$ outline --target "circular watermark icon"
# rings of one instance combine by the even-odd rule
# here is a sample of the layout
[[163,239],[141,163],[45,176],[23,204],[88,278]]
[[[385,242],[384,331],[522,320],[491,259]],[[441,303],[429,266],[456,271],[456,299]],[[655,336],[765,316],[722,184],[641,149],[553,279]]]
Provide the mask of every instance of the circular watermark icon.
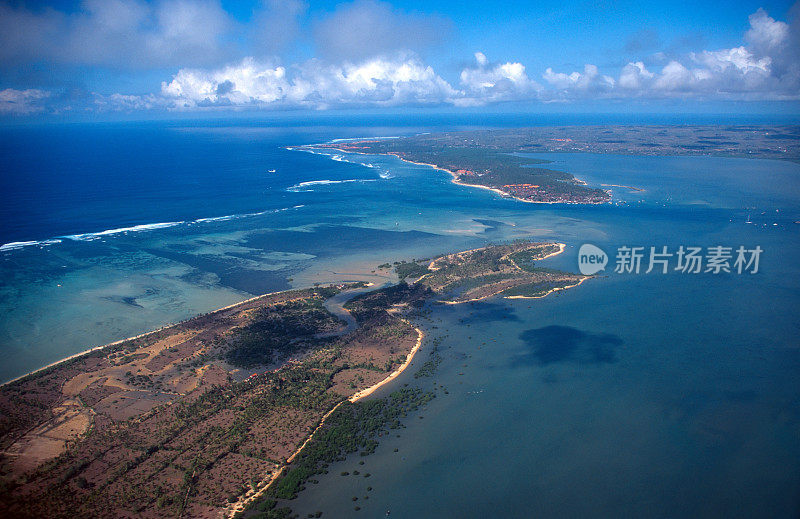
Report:
[[578,265],[580,273],[584,275],[593,275],[605,269],[605,267],[608,263],[608,256],[603,250],[596,246],[591,244],[584,244],[579,248]]

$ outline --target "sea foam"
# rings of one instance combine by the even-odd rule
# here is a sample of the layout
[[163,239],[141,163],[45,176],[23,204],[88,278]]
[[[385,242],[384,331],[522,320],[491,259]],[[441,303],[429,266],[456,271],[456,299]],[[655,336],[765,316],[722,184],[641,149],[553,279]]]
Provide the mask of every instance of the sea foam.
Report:
[[48,239],[46,240],[30,241],[12,242],[0,245],[0,252],[15,250],[31,246],[37,246],[42,247],[59,243],[63,240],[57,239]]
[[287,191],[294,192],[312,192],[314,186],[360,182],[372,182],[376,180],[372,179],[347,179],[345,180],[318,180],[302,182],[294,185],[287,188]]
[[75,241],[93,241],[108,236],[161,229],[190,224],[218,222],[276,213],[304,207],[302,204],[289,207],[252,213],[245,213],[203,218],[187,221],[163,222],[117,228],[96,232],[66,235],[44,240],[10,242],[0,246],[0,252],[12,251],[34,246],[42,247],[62,243],[64,239]]
[[272,214],[293,209],[298,209],[305,206],[301,204],[290,207],[251,213],[245,213],[221,216],[217,217],[210,217],[197,219],[188,223],[198,223],[219,222],[251,217],[259,216],[267,214]]
[[63,238],[80,241],[90,241],[98,239],[104,236],[113,235],[123,233],[138,232],[172,227],[186,223],[183,221],[179,221],[175,222],[163,222],[157,223],[136,225],[134,226],[111,229],[98,232],[77,234],[63,236]]

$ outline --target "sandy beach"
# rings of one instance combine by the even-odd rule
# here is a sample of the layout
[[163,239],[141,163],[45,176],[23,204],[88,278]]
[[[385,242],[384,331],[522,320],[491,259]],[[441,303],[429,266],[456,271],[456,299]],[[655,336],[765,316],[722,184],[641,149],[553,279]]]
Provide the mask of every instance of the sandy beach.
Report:
[[142,338],[144,338],[190,321],[202,315],[210,315],[231,309],[274,295],[287,291],[277,291],[249,298],[211,311],[204,314],[192,316],[182,321],[168,324],[146,332],[109,343],[93,347],[68,356],[2,383],[0,387],[8,385],[62,364],[89,354],[119,345],[126,342]]
[[505,296],[505,299],[536,299],[543,298],[547,296],[552,293],[559,291],[568,289],[579,286],[581,284],[585,281],[592,278],[590,277],[585,277],[576,283],[574,284],[561,287],[554,288],[548,291],[543,294],[535,296]]
[[[260,483],[259,489],[231,506],[228,512],[228,517],[232,517],[237,513],[243,510],[250,504],[262,496],[281,475],[312,439],[325,423],[326,419],[332,415],[345,401],[340,401],[321,418],[319,423],[303,442],[286,460],[285,464],[277,471],[271,474]],[[405,361],[394,371],[388,376],[377,383],[350,396],[346,401],[354,403],[369,396],[379,389],[399,376],[410,365],[423,342],[425,335],[421,329],[413,327],[418,335],[417,341],[406,357]],[[401,319],[406,323],[412,324],[405,319]]]
[[[395,153],[387,153],[386,155],[395,157],[404,162],[416,165],[430,167],[434,169],[446,172],[450,174],[452,183],[460,186],[484,189],[495,193],[505,198],[510,198],[521,202],[539,204],[598,204],[595,202],[553,202],[529,200],[517,197],[498,188],[477,184],[469,184],[460,181],[457,174],[452,171],[435,164],[412,161],[401,156]],[[335,150],[344,153],[349,153],[362,154],[351,150],[346,150],[339,148],[325,148]],[[576,182],[587,185],[585,181],[575,178]],[[599,203],[610,203],[610,200]],[[629,187],[627,186],[618,186],[621,187]]]
[[[321,419],[319,423],[303,442],[287,459],[284,465],[278,470],[270,475],[262,481],[256,490],[231,506],[228,517],[232,517],[262,496],[279,478],[292,462],[308,444],[325,423],[326,419],[332,415],[345,401],[341,401],[329,410]],[[409,352],[404,362],[392,373],[377,383],[354,394],[346,400],[352,403],[357,402],[373,394],[378,390],[397,378],[410,366],[415,356],[421,347],[426,334],[421,329],[414,327],[418,337],[416,343]],[[574,284],[563,287],[554,288],[541,295],[535,296],[507,296],[506,299],[533,299],[542,298],[556,291],[563,290],[577,286],[589,278],[585,277]],[[462,304],[484,300],[495,296],[498,294],[490,294],[484,297],[463,301],[443,301],[444,304]],[[557,243],[558,250],[537,259],[541,260],[562,254],[566,247],[565,243]],[[457,254],[464,254],[481,250],[487,247],[483,247],[467,251],[463,251]],[[430,263],[429,269],[436,270],[435,260]],[[406,323],[413,326],[408,320],[401,318]],[[422,164],[427,166],[436,167],[429,164]]]

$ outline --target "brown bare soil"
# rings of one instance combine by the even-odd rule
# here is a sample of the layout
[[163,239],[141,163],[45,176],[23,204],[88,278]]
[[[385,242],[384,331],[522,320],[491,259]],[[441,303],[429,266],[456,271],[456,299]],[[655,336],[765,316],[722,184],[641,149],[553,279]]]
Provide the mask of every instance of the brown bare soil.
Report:
[[405,283],[359,295],[344,305],[358,324],[352,331],[322,304],[345,286],[290,291],[258,297],[157,331],[88,352],[0,387],[0,517],[219,517],[228,515],[265,489],[288,464],[328,414],[343,401],[362,397],[409,365],[406,360],[420,347],[423,335],[402,316],[434,296],[456,303],[498,295],[539,297],[543,291],[579,283],[584,277],[532,267],[532,261],[563,250],[555,244],[514,243],[445,256],[416,268],[428,273],[411,285]]
[[[335,404],[386,377],[405,357],[417,338],[411,325],[384,310],[358,315],[359,328],[339,338],[329,334],[345,327],[332,317],[319,319],[319,302],[325,298],[313,289],[272,295],[213,313],[76,358],[0,388],[1,473],[3,482],[0,511],[15,517],[221,517],[233,503],[262,484],[287,461]],[[225,353],[240,344],[242,331],[266,316],[272,324],[310,327],[294,358],[277,367],[255,366],[242,370],[227,363]],[[303,321],[304,314],[313,315],[318,326]]]

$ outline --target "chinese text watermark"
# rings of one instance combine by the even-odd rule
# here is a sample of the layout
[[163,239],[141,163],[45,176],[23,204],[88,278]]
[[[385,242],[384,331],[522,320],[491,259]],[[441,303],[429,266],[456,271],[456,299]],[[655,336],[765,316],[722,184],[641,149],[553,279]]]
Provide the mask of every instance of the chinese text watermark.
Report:
[[[743,273],[756,274],[759,269],[759,263],[763,249],[759,246],[748,248],[744,246],[728,247],[719,245],[710,247],[688,246],[681,245],[675,249],[670,249],[666,246],[657,247],[629,246],[618,246],[615,257],[614,272],[621,274],[657,273],[666,274],[670,271],[689,274],[708,273],[714,274],[727,273]],[[583,244],[579,251],[579,271],[585,275],[592,275],[604,269],[609,261],[608,255],[600,248],[590,244]]]

